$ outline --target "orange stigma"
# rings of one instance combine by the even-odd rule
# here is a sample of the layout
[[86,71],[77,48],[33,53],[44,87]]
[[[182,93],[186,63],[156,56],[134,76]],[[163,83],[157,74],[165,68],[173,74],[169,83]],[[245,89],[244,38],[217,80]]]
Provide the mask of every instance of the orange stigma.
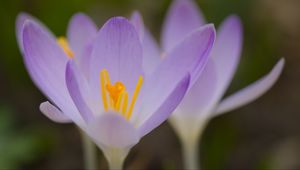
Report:
[[110,96],[110,97],[113,101],[116,106],[118,99],[122,93],[123,92],[127,89],[126,88],[122,82],[117,82],[113,85],[109,84],[106,84],[106,89],[108,92]]

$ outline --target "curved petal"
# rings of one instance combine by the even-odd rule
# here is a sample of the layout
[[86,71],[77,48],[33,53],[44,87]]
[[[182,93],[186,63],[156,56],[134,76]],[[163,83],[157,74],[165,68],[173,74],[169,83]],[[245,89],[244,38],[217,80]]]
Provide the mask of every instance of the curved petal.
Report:
[[166,97],[170,94],[172,89],[176,86],[176,83],[180,81],[186,74],[188,71],[191,75],[191,81],[190,85],[191,87],[197,78],[198,78],[208,59],[209,53],[212,48],[215,36],[214,27],[210,25],[209,26],[205,26],[186,37],[184,41],[183,41],[174,48],[160,64],[157,68],[152,75],[150,75],[146,81],[145,86],[145,91],[144,93],[145,101],[143,102],[148,103],[144,107],[145,113],[152,113],[157,110],[160,105],[165,101]]
[[222,113],[227,112],[247,104],[253,101],[261,96],[272,87],[279,77],[282,71],[284,66],[285,60],[282,58],[275,66],[271,71],[271,72],[259,80],[246,87],[223,100],[216,109],[214,116],[219,115]]
[[103,144],[105,147],[114,148],[123,148],[130,147],[138,143],[139,139],[136,129],[127,121],[126,121],[124,117],[117,113],[111,112],[107,113],[105,113],[101,114],[90,122],[88,126],[87,132],[90,136],[96,143],[100,148]]
[[138,80],[139,76],[143,74],[142,71],[142,47],[137,33],[133,25],[126,19],[122,17],[115,17],[104,23],[106,24],[102,27],[97,36],[93,48],[92,57],[90,62],[90,66],[91,84],[95,93],[100,94],[100,84],[99,77],[101,69],[106,69],[110,76],[111,82],[121,81],[125,85],[128,92],[130,94],[132,93]]
[[67,35],[70,45],[71,49],[74,51],[76,58],[80,58],[83,57],[84,51],[87,47],[92,41],[96,36],[98,30],[96,25],[95,24],[89,17],[82,13],[76,13],[71,19],[68,26]]
[[55,122],[60,123],[70,123],[73,121],[70,119],[56,107],[49,102],[47,101],[48,102],[44,102],[40,104],[40,109],[43,114],[50,119]]
[[230,83],[236,70],[240,58],[242,47],[242,27],[240,19],[236,16],[230,16],[223,22],[218,30],[215,45],[212,51],[211,55],[215,62],[217,68],[218,80],[218,86],[217,90],[219,94],[219,98],[216,100],[220,100],[224,94]]
[[134,12],[131,17],[131,21],[137,30],[140,36],[140,39],[142,43],[143,49],[143,68],[145,73],[149,75],[149,74],[153,73],[153,72],[157,66],[161,61],[160,52],[160,50],[157,43],[153,37],[152,36],[148,29],[145,28],[143,22],[141,15],[137,12]]
[[153,114],[149,115],[149,117],[145,119],[138,129],[138,130],[140,137],[141,137],[147,134],[166,120],[175,109],[178,105],[182,99],[187,90],[189,86],[190,79],[190,75],[188,73],[177,85],[172,91],[170,94],[165,100]]
[[45,33],[44,29],[37,24],[31,21],[26,21],[24,25],[23,34],[24,60],[27,69],[32,79],[42,92],[57,106],[71,119],[80,120],[77,110],[72,101],[69,95],[65,82],[65,70],[67,61],[67,57],[61,48],[57,45],[56,41],[48,36],[48,33]]
[[204,19],[197,6],[194,2],[193,0],[174,0],[168,12],[163,26],[162,35],[162,46],[164,51],[168,51],[174,47],[177,43],[184,39],[184,37],[193,31],[201,26],[205,23]]
[[74,60],[70,60],[67,64],[66,73],[66,82],[68,90],[75,104],[83,119],[87,122],[91,120],[92,117],[93,119],[93,114],[87,103],[88,101],[89,103],[88,97],[89,93],[87,85],[87,83],[83,78],[81,74],[78,69]]
[[16,21],[16,31],[17,41],[20,49],[23,54],[23,27],[26,20],[31,20],[29,21],[35,22],[35,24],[39,25],[40,28],[43,29],[43,32],[49,35],[49,36],[54,38],[55,37],[47,27],[37,19],[34,17],[26,13],[22,12],[23,13],[18,14]]
[[172,116],[176,116],[179,115],[182,117],[191,117],[195,118],[204,116],[203,114],[209,113],[215,105],[216,97],[217,77],[216,68],[213,60],[209,58],[209,61],[205,67],[201,75],[191,88],[188,91],[178,107]]

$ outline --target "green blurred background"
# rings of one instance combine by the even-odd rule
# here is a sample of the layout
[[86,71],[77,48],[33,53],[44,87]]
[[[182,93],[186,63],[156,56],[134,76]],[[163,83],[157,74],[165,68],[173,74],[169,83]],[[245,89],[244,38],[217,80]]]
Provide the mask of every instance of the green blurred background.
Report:
[[[268,93],[256,101],[238,110],[218,117],[211,121],[204,133],[201,143],[201,166],[205,169],[300,169],[300,80],[300,1],[296,0],[198,0],[197,2],[208,21],[213,23],[217,26],[227,15],[236,14],[240,16],[244,25],[244,40],[243,53],[237,73],[229,90],[228,94],[245,86],[268,72],[280,57],[284,56],[286,60],[286,66],[283,73],[278,82]],[[139,10],[142,14],[146,24],[158,40],[159,34],[166,11],[171,2],[171,0],[30,0],[0,0],[0,142],[0,169],[77,169],[83,167],[81,142],[79,133],[73,124],[57,124],[50,121],[40,113],[38,106],[45,98],[32,83],[24,67],[20,53],[17,46],[15,35],[15,20],[18,13],[24,11],[34,15],[47,25],[56,35],[64,35],[70,17],[77,12],[84,12],[93,18],[99,27],[109,18],[116,15],[129,16],[133,10]],[[174,133],[168,124],[164,123],[161,127],[142,139],[140,143],[132,150],[125,164],[125,169],[180,169],[182,166],[179,143]],[[101,168],[107,168],[106,161],[99,151]]]

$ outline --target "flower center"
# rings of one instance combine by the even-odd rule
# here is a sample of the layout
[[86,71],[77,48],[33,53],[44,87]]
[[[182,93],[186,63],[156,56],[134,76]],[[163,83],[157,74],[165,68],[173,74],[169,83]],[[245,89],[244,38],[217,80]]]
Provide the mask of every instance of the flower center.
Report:
[[106,84],[106,90],[107,90],[109,94],[111,99],[112,99],[114,104],[116,104],[118,99],[119,99],[121,94],[126,90],[126,88],[122,82],[117,82],[113,85],[109,84]]
[[118,81],[113,84],[111,84],[108,72],[105,68],[100,73],[100,81],[102,96],[103,106],[105,111],[112,110],[120,113],[128,120],[129,120],[132,114],[134,106],[141,88],[143,82],[143,78],[144,77],[140,76],[138,81],[130,103],[128,109],[128,92],[126,91],[126,87],[122,82]]
[[64,37],[58,37],[57,40],[57,42],[59,45],[64,51],[69,58],[74,58],[74,54],[72,50],[70,49],[69,44],[66,38]]

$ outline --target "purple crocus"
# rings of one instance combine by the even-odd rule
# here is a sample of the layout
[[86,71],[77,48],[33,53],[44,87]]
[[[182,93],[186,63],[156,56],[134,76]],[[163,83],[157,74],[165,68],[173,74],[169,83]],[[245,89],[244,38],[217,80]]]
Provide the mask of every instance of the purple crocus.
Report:
[[[209,61],[200,77],[195,82],[191,82],[191,86],[181,103],[172,115],[170,119],[171,124],[182,142],[185,155],[185,163],[187,169],[193,169],[197,168],[197,145],[201,132],[210,119],[221,114],[232,110],[247,104],[258,98],[271,88],[278,78],[284,66],[284,59],[280,60],[269,73],[254,83],[227,97],[222,98],[232,79],[237,67],[241,53],[243,32],[240,20],[237,16],[229,16],[221,25],[218,30],[217,35],[216,42],[213,48]],[[184,37],[203,25],[205,21],[203,16],[192,0],[174,0],[167,15],[162,32],[162,48],[165,53],[172,50],[177,43],[181,41]]]
[[149,71],[144,68],[148,66],[147,58],[153,53],[154,41],[140,26],[135,18],[130,21],[122,17],[115,17],[107,21],[98,32],[94,23],[86,16],[82,14],[75,15],[70,22],[67,33],[67,38],[57,38],[41,23],[27,14],[20,14],[17,20],[17,36],[26,67],[32,79],[39,89],[50,99],[40,105],[40,109],[47,117],[56,122],[73,122],[91,137],[91,138],[104,153],[109,163],[111,168],[121,168],[123,162],[130,149],[144,136],[165,121],[174,110],[182,99],[189,86],[191,77],[200,73],[206,64],[215,39],[214,27],[209,25],[196,30],[175,46],[166,55],[166,59],[161,62]]

